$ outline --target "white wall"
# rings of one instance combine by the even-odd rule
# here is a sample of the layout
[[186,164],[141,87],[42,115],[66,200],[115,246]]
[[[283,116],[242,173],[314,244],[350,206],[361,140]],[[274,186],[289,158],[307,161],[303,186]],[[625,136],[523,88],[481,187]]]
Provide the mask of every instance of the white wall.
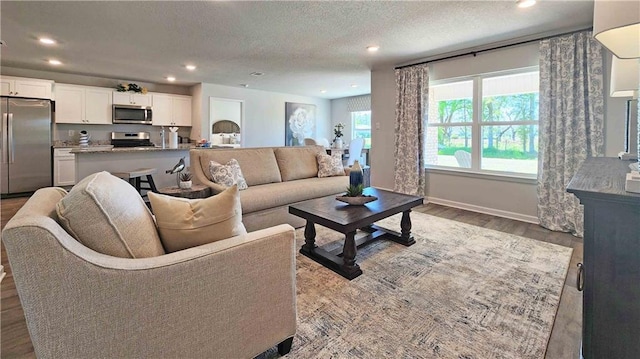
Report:
[[[431,201],[488,213],[525,220],[534,221],[537,214],[536,187],[534,181],[505,181],[497,178],[492,179],[485,176],[477,177],[439,171],[431,171],[428,175],[427,196]],[[373,70],[371,76],[372,100],[372,121],[374,129],[372,135],[372,172],[371,177],[372,185],[392,189],[394,185],[393,170],[394,161],[395,81],[394,68]],[[511,67],[524,67],[538,64],[537,43],[515,47],[479,54],[475,57],[464,57],[453,60],[433,63],[430,67],[430,76],[433,80],[497,71]],[[605,156],[615,156],[622,149],[625,114],[625,99],[615,99],[608,96],[609,91],[610,55],[605,57]],[[375,129],[378,122],[381,129]]]
[[244,100],[245,110],[245,117],[242,132],[242,142],[244,147],[284,146],[285,140],[285,102],[292,102],[316,105],[316,131],[314,136],[331,138],[331,107],[330,100],[318,98],[250,89],[225,86],[205,83],[201,83],[192,87],[193,105],[193,122],[191,138],[208,138],[207,131],[210,111],[209,106],[209,97],[239,100]]
[[331,100],[331,128],[330,135],[327,139],[331,143],[335,137],[333,131],[335,125],[339,123],[345,124],[345,128],[343,130],[343,142],[346,146],[351,140],[351,130],[352,132],[351,115],[347,106],[348,98],[340,98]]

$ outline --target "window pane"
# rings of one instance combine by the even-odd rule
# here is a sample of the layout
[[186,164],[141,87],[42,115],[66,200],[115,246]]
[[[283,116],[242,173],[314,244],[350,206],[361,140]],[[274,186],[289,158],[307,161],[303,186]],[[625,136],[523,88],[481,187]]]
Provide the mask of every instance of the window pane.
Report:
[[482,121],[538,121],[538,72],[531,72],[519,74],[487,78],[482,80],[482,89],[483,93],[482,104]]
[[430,102],[428,123],[459,123],[472,122],[473,116],[472,95],[473,97],[473,81],[465,81],[432,86],[429,90]]
[[452,167],[471,168],[471,148],[472,144],[471,139],[471,126],[431,126],[427,128],[426,160],[426,164],[431,165],[448,166]]
[[365,140],[364,148],[371,148],[371,111],[359,111],[355,112],[351,112],[352,126],[352,139],[359,138],[364,138]]
[[538,125],[505,125],[501,126],[482,126],[482,137],[483,141],[482,150],[481,169],[506,172],[512,172],[530,174],[536,174],[538,165]]

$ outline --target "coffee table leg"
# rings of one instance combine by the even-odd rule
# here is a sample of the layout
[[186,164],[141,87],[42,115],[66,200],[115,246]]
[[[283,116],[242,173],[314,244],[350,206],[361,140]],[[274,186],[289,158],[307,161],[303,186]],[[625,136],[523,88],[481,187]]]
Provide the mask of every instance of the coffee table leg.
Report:
[[410,218],[410,214],[411,210],[407,210],[402,213],[401,226],[401,231],[400,242],[408,246],[414,244],[415,242],[414,238],[411,235],[411,228],[412,226]]
[[356,256],[357,250],[355,240],[355,231],[347,233],[346,234],[343,250],[343,269],[347,274],[352,275],[356,273],[360,274],[361,272],[360,268],[356,263]]
[[304,244],[302,249],[308,252],[314,251],[312,250],[316,248],[315,242],[315,239],[316,235],[315,226],[313,222],[309,220],[307,220],[304,233],[305,237],[305,244]]

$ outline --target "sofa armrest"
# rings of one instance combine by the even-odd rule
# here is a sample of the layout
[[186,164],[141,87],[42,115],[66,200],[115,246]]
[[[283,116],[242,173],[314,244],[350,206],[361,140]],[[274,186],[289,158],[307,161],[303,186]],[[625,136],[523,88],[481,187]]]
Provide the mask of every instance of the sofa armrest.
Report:
[[81,245],[60,228],[31,226],[10,229],[2,234],[37,357],[252,357],[294,335],[296,326],[294,229],[287,225],[281,225],[243,235],[157,257],[138,259],[115,258],[97,253]]

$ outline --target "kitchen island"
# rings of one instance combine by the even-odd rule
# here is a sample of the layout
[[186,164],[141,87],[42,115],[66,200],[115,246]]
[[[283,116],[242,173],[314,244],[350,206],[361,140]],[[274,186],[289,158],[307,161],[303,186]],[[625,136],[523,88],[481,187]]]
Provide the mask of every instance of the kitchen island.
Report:
[[112,148],[97,147],[79,148],[70,151],[75,155],[76,183],[92,173],[103,171],[114,172],[124,172],[131,171],[142,168],[156,168],[157,172],[153,176],[155,184],[158,188],[171,186],[176,186],[176,175],[165,174],[165,170],[170,170],[183,158],[188,169],[189,166],[189,152],[190,146],[182,146],[174,149],[155,147],[134,147]]

